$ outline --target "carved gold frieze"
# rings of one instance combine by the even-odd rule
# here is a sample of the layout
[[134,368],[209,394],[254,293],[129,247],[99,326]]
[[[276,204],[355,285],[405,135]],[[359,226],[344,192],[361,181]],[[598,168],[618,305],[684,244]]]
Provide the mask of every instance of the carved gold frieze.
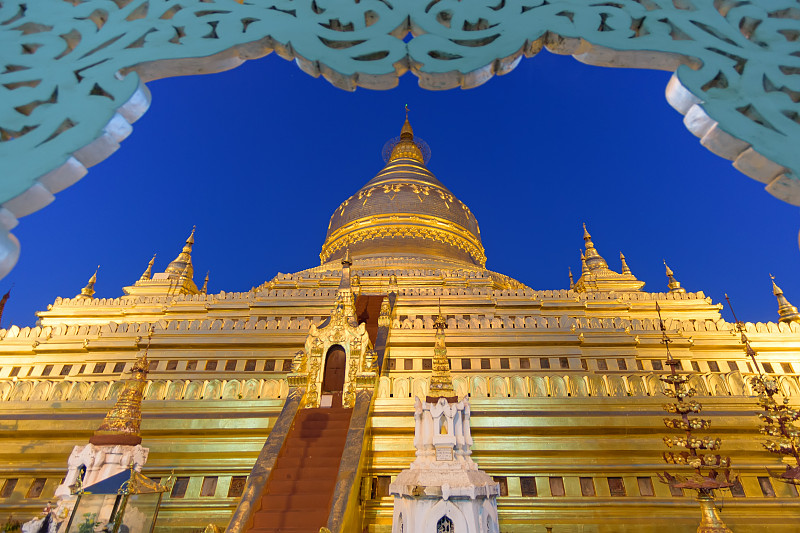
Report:
[[323,246],[320,256],[323,263],[339,251],[357,243],[372,240],[399,238],[410,238],[436,241],[463,250],[482,266],[485,266],[486,258],[483,246],[474,235],[461,226],[440,217],[416,214],[402,214],[394,213],[390,215],[380,215],[359,219],[339,228],[331,234]]

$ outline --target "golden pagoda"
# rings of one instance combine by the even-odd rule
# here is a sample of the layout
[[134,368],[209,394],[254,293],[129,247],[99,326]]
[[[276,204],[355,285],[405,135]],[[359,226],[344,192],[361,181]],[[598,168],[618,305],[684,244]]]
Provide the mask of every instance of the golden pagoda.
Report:
[[772,281],[773,293],[777,299],[779,307],[778,311],[779,315],[779,321],[785,323],[800,322],[800,314],[798,311],[797,307],[793,306],[785,297],[782,290],[774,281],[774,276],[770,275]]
[[664,264],[666,269],[666,274],[668,278],[668,285],[670,292],[677,293],[685,293],[686,291],[681,285],[674,277],[674,273],[666,263],[664,260]]
[[94,298],[95,291],[94,287],[96,283],[97,279],[97,272],[99,269],[99,265],[97,269],[88,281],[86,287],[82,288],[80,292],[75,298],[90,299]]
[[123,381],[123,386],[114,406],[107,414],[102,423],[89,440],[92,445],[119,445],[134,446],[142,443],[142,438],[140,433],[141,419],[141,406],[144,392],[147,382],[148,361],[146,353],[136,360],[131,369],[131,378]]
[[[763,448],[752,379],[761,368],[780,388],[792,409],[800,408],[800,326],[794,309],[775,285],[781,321],[741,324],[758,358],[758,369],[742,350],[736,326],[722,318],[720,305],[702,292],[680,289],[676,282],[648,281],[656,292],[646,292],[621,253],[619,273],[611,269],[584,227],[580,277],[564,287],[534,288],[489,269],[476,217],[428,168],[427,149],[406,118],[399,138],[388,144],[385,167],[334,209],[320,250],[321,263],[297,272],[282,273],[245,292],[198,290],[193,279],[194,230],[176,259],[160,272],[154,258],[140,277],[111,294],[55,298],[32,326],[14,325],[0,331],[0,414],[6,431],[0,456],[0,520],[37,515],[62,481],[72,449],[100,436],[142,438],[150,453],[141,473],[151,478],[177,477],[159,512],[155,531],[185,533],[216,527],[229,533],[269,531],[295,520],[296,531],[388,533],[393,530],[393,501],[388,487],[415,459],[415,398],[468,398],[475,446],[454,442],[452,458],[471,456],[499,487],[496,513],[503,533],[553,532],[640,533],[697,531],[697,504],[687,490],[659,482],[657,473],[663,471],[665,382],[661,379],[674,371],[713,417],[714,427],[739,474],[738,481],[716,495],[725,524],[736,533],[796,532],[800,498],[792,484],[774,483],[765,467],[782,470],[781,459]],[[658,305],[673,362],[665,369]],[[138,431],[132,423],[141,393],[141,421]],[[660,262],[655,248],[637,260]],[[575,260],[542,255],[569,268]],[[443,425],[437,438],[459,435]]]
[[605,292],[629,292],[641,290],[645,283],[636,279],[628,266],[624,255],[620,252],[620,257],[622,268],[622,273],[615,272],[609,268],[607,262],[599,253],[595,247],[590,234],[586,228],[586,224],[583,223],[585,251],[581,251],[581,263],[582,269],[581,276],[571,288],[577,292],[594,292],[598,291]]
[[445,343],[445,330],[447,327],[446,319],[441,315],[441,308],[433,324],[436,333],[435,337],[434,356],[432,362],[432,375],[430,379],[429,391],[425,400],[430,403],[436,403],[438,398],[445,398],[452,404],[458,399],[453,388],[452,378],[450,372],[450,362],[447,356],[447,351]]
[[123,287],[124,295],[133,296],[182,295],[186,294],[191,295],[200,293],[193,280],[192,249],[194,245],[195,228],[193,228],[180,253],[167,267],[164,272],[152,274],[152,271],[156,255],[150,260],[146,269],[138,281],[131,286]]

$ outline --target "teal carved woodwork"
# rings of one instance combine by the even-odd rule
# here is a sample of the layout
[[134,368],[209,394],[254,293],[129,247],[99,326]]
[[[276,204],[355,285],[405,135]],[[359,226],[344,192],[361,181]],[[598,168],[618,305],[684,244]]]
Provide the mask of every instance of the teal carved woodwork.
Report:
[[612,2],[580,0],[359,0],[194,0],[4,0],[0,6],[0,158],[3,168],[0,192],[0,275],[5,275],[16,261],[20,247],[9,231],[19,218],[49,204],[55,194],[80,179],[90,167],[112,154],[148,107],[150,96],[144,82],[164,77],[223,71],[274,51],[286,59],[294,59],[303,71],[349,91],[359,87],[390,90],[410,70],[426,89],[471,88],[512,70],[524,56],[530,57],[545,47],[558,54],[570,54],[582,62],[605,66],[660,69],[675,72],[666,90],[668,102],[684,116],[685,125],[709,150],[731,161],[743,173],[766,184],[768,192],[787,202],[800,206],[800,5],[794,0],[616,0]]

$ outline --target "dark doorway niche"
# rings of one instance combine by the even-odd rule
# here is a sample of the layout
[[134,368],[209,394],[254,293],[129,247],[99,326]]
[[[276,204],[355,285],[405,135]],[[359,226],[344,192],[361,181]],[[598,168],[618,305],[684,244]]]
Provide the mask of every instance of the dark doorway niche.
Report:
[[345,370],[346,354],[344,348],[339,345],[333,345],[327,352],[322,388],[322,394],[331,394],[333,397],[331,407],[342,407],[342,396],[345,378]]

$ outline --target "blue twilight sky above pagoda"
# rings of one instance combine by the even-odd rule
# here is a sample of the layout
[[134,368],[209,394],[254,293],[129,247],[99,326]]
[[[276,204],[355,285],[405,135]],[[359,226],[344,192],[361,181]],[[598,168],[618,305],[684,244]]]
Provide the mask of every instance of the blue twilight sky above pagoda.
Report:
[[97,297],[116,297],[143,272],[153,253],[157,253],[154,272],[161,271],[177,256],[193,225],[197,225],[194,264],[197,284],[210,269],[209,292],[246,291],[275,275],[315,266],[332,210],[382,169],[381,149],[386,140],[399,134],[407,103],[414,129],[433,149],[428,167],[477,216],[490,269],[515,278],[537,290],[568,287],[567,267],[580,275],[581,223],[586,222],[595,244],[612,269],[619,270],[619,251],[648,291],[667,291],[664,258],[687,291],[702,290],[718,302],[729,292],[741,318],[751,321],[778,320],[768,272],[772,272],[792,303],[800,304],[797,208],[774,199],[762,187],[701,146],[663,96],[670,73],[592,67],[544,52],[476,89],[435,92],[418,89],[414,76],[404,76],[397,90],[345,92],[308,76],[274,54],[223,74],[150,82],[154,103],[116,154],[93,168],[82,181],[61,193],[50,207],[24,218],[14,232],[21,239],[22,255],[16,268],[0,284],[2,293],[14,285],[1,325],[34,325],[36,313],[59,296],[74,297],[99,265]]

